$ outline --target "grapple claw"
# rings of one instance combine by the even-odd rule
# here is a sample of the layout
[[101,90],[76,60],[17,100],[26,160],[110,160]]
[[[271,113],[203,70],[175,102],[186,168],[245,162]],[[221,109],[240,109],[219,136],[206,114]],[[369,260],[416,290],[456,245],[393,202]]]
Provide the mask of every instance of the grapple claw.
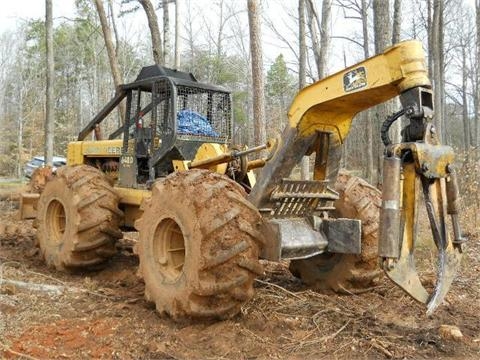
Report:
[[427,305],[427,315],[431,315],[442,302],[448,292],[459,267],[462,254],[459,247],[450,245],[444,250],[439,249],[437,275],[437,279],[433,293],[430,296],[427,291],[423,286],[421,282],[415,267],[415,263],[413,253],[409,253],[405,256],[401,256],[399,260],[394,260],[394,264],[389,266],[386,259],[383,263],[383,268],[387,276],[414,299],[419,302],[423,303]]
[[429,298],[429,294],[423,286],[416,270],[413,254],[410,254],[405,257],[403,257],[397,261],[392,268],[384,267],[386,275],[395,283],[417,301],[426,304]]
[[427,307],[427,315],[431,315],[444,299],[449,290],[455,276],[460,266],[461,259],[462,255],[460,247],[454,246],[450,243],[444,251],[439,248],[437,280],[434,291],[428,300]]
[[[387,182],[383,189],[383,199],[379,243],[379,254],[382,266],[387,276],[414,299],[427,305],[427,315],[431,315],[442,302],[449,290],[461,263],[463,239],[457,219],[458,209],[458,191],[455,175],[452,171],[444,177],[434,178],[428,178],[418,173],[418,166],[414,163],[406,163],[400,166],[399,157],[386,157],[384,167],[389,172],[383,176]],[[415,266],[414,251],[416,232],[416,223],[419,187],[421,182],[423,195],[435,245],[438,250],[438,257],[436,274],[437,278],[433,292],[429,294],[422,284]],[[452,216],[453,232],[453,241],[447,230],[445,217],[447,213]],[[399,206],[394,206],[397,201]]]
[[415,193],[415,170],[413,164],[405,164],[403,174],[403,189],[407,188],[412,191],[404,192],[402,198],[401,187],[402,189],[401,159],[393,156],[384,158],[384,185],[382,195],[382,211],[380,217],[379,252],[382,267],[389,278],[418,302],[427,303],[429,295],[421,283],[416,270],[413,251],[415,238],[414,227],[416,210]]
[[[400,97],[404,110],[387,119],[382,126],[382,139],[386,147],[383,168],[382,206],[380,216],[378,255],[384,271],[389,278],[416,300],[427,305],[427,315],[431,315],[444,299],[460,266],[464,239],[461,232],[458,217],[460,211],[457,178],[453,167],[455,155],[452,148],[441,144],[439,134],[432,121],[433,115],[433,92],[425,87],[417,87],[403,92]],[[438,250],[438,264],[436,272],[437,278],[433,292],[430,296],[421,282],[415,267],[414,250],[417,231],[418,199],[421,192],[420,185],[423,191],[423,196],[434,242]],[[402,131],[402,142],[393,145],[388,136],[388,129],[396,118],[403,113],[410,122]],[[451,215],[453,235],[447,231],[446,214]]]
[[[440,305],[448,292],[455,276],[460,266],[462,251],[462,243],[457,243],[462,240],[457,218],[458,210],[458,187],[455,174],[449,166],[449,179],[437,179],[433,181],[422,177],[422,183],[425,203],[432,231],[434,241],[438,250],[437,273],[437,279],[434,290],[427,303],[427,315],[431,315],[436,308]],[[445,219],[445,209],[452,217],[454,241],[447,231]]]

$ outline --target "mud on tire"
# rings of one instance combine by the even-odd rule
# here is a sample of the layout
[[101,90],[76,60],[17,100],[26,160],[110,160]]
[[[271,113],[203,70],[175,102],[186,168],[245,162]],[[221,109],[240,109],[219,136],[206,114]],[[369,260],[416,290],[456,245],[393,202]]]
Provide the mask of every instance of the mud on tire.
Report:
[[237,184],[224,176],[204,170],[192,170],[185,172],[175,173],[154,184],[151,198],[144,201],[141,207],[144,213],[135,225],[139,233],[138,253],[140,262],[139,275],[143,277],[145,282],[145,295],[148,300],[154,302],[159,313],[166,313],[176,320],[184,318],[229,318],[238,313],[242,305],[253,296],[254,277],[263,273],[263,268],[258,260],[260,248],[263,238],[258,230],[262,220],[258,210],[246,200],[244,190]]
[[380,277],[382,273],[377,264],[377,244],[379,221],[379,213],[381,205],[381,192],[362,179],[348,174],[340,171],[335,187],[341,197],[335,203],[337,217],[356,219],[362,220],[362,249],[360,255],[324,253],[307,259],[290,261],[290,270],[294,276],[298,277],[306,284],[318,290],[333,290],[337,292],[351,292],[355,293],[371,286],[376,279]]
[[123,236],[119,228],[119,223],[124,214],[118,208],[118,196],[104,174],[91,166],[81,165],[72,167],[66,166],[59,169],[53,179],[48,182],[39,199],[38,206],[38,214],[35,224],[37,228],[37,237],[41,252],[47,264],[54,267],[58,270],[70,270],[88,267],[101,264],[116,253],[115,246],[115,241]]

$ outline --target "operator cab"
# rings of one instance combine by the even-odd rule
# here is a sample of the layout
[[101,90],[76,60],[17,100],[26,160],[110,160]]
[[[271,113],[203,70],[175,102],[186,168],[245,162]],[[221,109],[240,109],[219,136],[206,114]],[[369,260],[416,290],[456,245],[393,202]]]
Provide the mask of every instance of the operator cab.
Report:
[[232,117],[231,94],[222,87],[209,85],[198,82],[192,74],[167,68],[157,65],[143,67],[135,82],[121,86],[126,96],[126,122],[124,126],[111,134],[109,138],[113,139],[123,134],[123,143],[120,160],[119,173],[119,185],[125,187],[145,187],[148,182],[173,172],[172,160],[180,160],[193,159],[200,146],[205,143],[231,144]]

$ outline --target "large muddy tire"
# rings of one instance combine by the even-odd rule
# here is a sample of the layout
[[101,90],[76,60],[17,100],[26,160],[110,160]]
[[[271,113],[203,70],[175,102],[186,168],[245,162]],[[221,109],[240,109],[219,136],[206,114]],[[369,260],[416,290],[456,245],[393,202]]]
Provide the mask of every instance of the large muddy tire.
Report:
[[47,264],[59,270],[71,270],[96,266],[103,263],[116,253],[115,248],[115,241],[123,236],[119,228],[119,222],[123,215],[122,211],[118,209],[118,197],[105,175],[101,171],[89,166],[81,165],[72,167],[66,166],[59,169],[53,179],[48,181],[39,199],[37,221],[36,219],[37,236],[41,252]]
[[325,253],[307,259],[290,261],[290,270],[294,276],[298,277],[306,284],[317,290],[332,290],[343,293],[358,292],[370,287],[373,283],[382,273],[378,267],[377,250],[379,219],[379,213],[381,205],[381,192],[362,179],[340,172],[335,187],[341,197],[335,203],[336,210],[335,216],[341,218],[359,219],[362,223],[362,242],[360,255]]
[[145,280],[145,295],[147,300],[154,302],[159,313],[169,315],[176,320],[187,318],[213,318],[222,319],[232,317],[240,311],[241,306],[253,296],[253,283],[256,276],[263,273],[263,268],[258,260],[261,243],[263,239],[258,229],[261,225],[262,219],[257,209],[246,200],[244,190],[237,184],[224,176],[204,170],[192,170],[186,172],[174,173],[154,184],[151,198],[143,201],[141,208],[144,212],[141,218],[134,224],[139,232],[138,254],[140,262],[139,274]]

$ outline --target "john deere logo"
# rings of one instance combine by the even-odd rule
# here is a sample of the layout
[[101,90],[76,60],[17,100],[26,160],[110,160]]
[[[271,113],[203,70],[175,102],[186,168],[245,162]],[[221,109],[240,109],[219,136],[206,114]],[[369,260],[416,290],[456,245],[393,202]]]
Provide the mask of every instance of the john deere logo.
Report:
[[344,89],[346,93],[355,90],[365,87],[367,83],[366,69],[364,67],[360,67],[346,73],[343,78]]

